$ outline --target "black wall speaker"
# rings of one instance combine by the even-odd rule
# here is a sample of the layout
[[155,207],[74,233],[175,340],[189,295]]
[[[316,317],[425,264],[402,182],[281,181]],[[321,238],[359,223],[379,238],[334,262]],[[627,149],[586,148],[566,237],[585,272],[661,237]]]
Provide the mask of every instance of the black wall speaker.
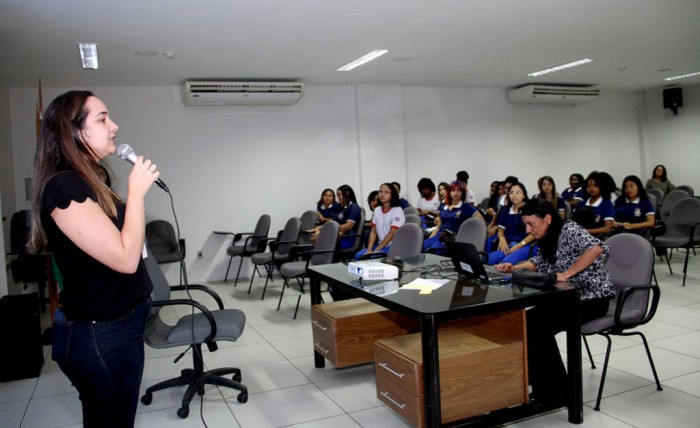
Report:
[[663,90],[663,107],[666,109],[671,109],[673,112],[673,114],[677,114],[679,107],[683,107],[683,103],[682,88],[678,87],[679,88],[668,88]]

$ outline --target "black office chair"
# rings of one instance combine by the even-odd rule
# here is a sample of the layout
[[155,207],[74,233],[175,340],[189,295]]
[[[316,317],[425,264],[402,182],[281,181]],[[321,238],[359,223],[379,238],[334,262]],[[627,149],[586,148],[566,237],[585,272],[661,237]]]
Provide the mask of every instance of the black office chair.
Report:
[[653,238],[653,244],[657,251],[662,257],[665,256],[669,267],[669,271],[673,274],[670,263],[668,251],[658,251],[661,249],[686,248],[686,253],[683,271],[683,278],[682,285],[685,286],[686,276],[690,250],[700,246],[700,199],[687,197],[678,201],[674,204],[666,223],[666,230],[663,234]]
[[28,251],[26,246],[29,241],[30,233],[31,210],[21,210],[12,215],[10,223],[10,255],[16,256],[10,263],[10,267],[12,278],[15,283],[23,283],[26,290],[29,283],[37,283],[39,296],[40,305],[43,311],[45,307],[46,298],[45,294],[47,279],[47,260],[45,256],[40,254],[33,254]]
[[[205,385],[225,386],[240,391],[237,400],[241,403],[247,402],[248,396],[247,388],[241,382],[241,370],[237,368],[221,368],[204,371],[202,352],[202,344],[206,344],[210,352],[218,350],[217,341],[236,341],[243,332],[245,325],[245,313],[236,309],[224,309],[222,301],[216,293],[207,287],[199,285],[170,286],[155,259],[150,255],[144,259],[148,274],[153,285],[152,300],[152,308],[147,321],[144,338],[146,344],[156,349],[186,346],[191,346],[193,355],[193,369],[183,369],[179,377],[160,382],[146,389],[140,401],[146,406],[152,402],[154,392],[172,387],[187,386],[181,405],[176,414],[181,418],[186,418],[189,414],[189,405],[195,393],[202,396],[205,392]],[[201,291],[210,295],[217,303],[219,309],[209,310],[198,301],[187,299],[171,299],[171,292],[180,290]],[[193,308],[194,313],[183,316],[173,325],[168,324],[160,317],[160,309],[166,306],[183,306],[188,309]],[[224,378],[229,374],[233,374],[232,379]]]
[[145,230],[145,234],[147,245],[158,264],[179,263],[180,269],[180,284],[187,283],[187,277],[185,261],[186,251],[185,239],[178,239],[172,224],[164,220],[154,220],[147,224]]
[[660,291],[659,287],[650,283],[654,261],[654,253],[650,242],[640,235],[623,233],[611,237],[605,242],[610,248],[610,256],[606,264],[617,295],[616,299],[611,301],[608,313],[604,316],[582,325],[581,330],[584,342],[592,367],[596,368],[585,336],[597,334],[607,338],[607,348],[595,409],[599,411],[612,344],[611,336],[627,336],[636,335],[641,336],[657,386],[657,390],[662,390],[647,341],[642,331],[628,331],[651,321],[656,311],[660,296]]

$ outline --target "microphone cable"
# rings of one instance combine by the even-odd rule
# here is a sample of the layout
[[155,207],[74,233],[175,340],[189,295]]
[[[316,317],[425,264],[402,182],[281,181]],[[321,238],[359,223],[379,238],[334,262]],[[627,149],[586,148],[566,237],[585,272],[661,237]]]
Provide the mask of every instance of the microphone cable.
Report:
[[[181,240],[180,229],[172,194],[168,188],[162,188],[169,196],[171,207],[176,229],[176,235],[178,250],[181,254],[180,261],[180,278],[184,286],[187,295],[190,300],[194,301],[189,289],[184,255],[180,244]],[[195,331],[195,307],[191,305],[191,330],[192,344],[174,360],[175,365],[186,353],[190,349],[198,355],[194,358],[199,358],[203,365],[203,356],[201,350],[201,346],[196,346]],[[204,418],[203,408],[204,398],[204,394],[202,394],[200,401],[200,418],[205,428],[209,428]],[[202,392],[204,389],[205,385],[202,385]]]

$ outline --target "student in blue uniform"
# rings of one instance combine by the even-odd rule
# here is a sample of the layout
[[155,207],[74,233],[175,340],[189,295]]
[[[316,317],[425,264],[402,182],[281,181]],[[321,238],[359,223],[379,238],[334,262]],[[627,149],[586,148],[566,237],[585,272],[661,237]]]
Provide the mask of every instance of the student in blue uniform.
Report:
[[475,207],[464,202],[466,195],[462,183],[458,181],[454,181],[450,184],[449,191],[447,194],[445,203],[441,204],[438,211],[438,216],[435,221],[436,226],[429,238],[425,240],[423,247],[424,252],[429,249],[438,250],[446,248],[444,243],[440,241],[440,236],[444,233],[451,233],[456,235],[462,223],[467,219],[473,217],[484,219]]
[[559,195],[556,191],[556,187],[553,178],[550,176],[543,176],[538,181],[538,187],[540,192],[537,196],[537,198],[546,200],[551,203],[563,221],[566,220],[566,207],[564,198]]
[[332,219],[339,223],[340,243],[339,248],[342,250],[352,247],[355,242],[355,237],[361,218],[361,209],[356,199],[354,191],[348,184],[340,186],[337,190],[338,201],[342,208]]
[[317,204],[317,224],[322,224],[332,220],[336,213],[337,213],[341,210],[341,206],[336,201],[336,196],[334,191],[330,188],[324,189],[320,198]]
[[602,236],[609,235],[612,229],[615,215],[614,205],[611,201],[611,196],[614,190],[614,183],[607,178],[605,173],[597,172],[593,172],[586,178],[588,198],[585,203],[578,206],[574,214],[573,219],[584,227],[591,234],[595,236]]
[[568,202],[572,209],[585,200],[584,182],[584,178],[580,173],[575,173],[570,176],[569,181],[570,187],[566,189],[562,192],[561,197],[567,202]]
[[629,175],[623,181],[623,185],[624,195],[618,198],[615,203],[615,219],[613,225],[614,228],[626,231],[637,232],[646,229],[654,228],[655,222],[655,210],[648,198],[646,192],[643,187],[640,178],[634,175]]
[[[520,209],[528,199],[526,188],[522,183],[518,182],[511,186],[508,195],[509,205],[502,208],[499,212],[497,224],[498,224],[497,236],[490,241],[496,249],[489,254],[488,262],[491,266],[500,263],[505,263],[516,264],[527,259],[530,253],[530,245],[535,239],[527,233],[525,225],[520,214]],[[533,255],[536,254],[537,249],[533,248]]]

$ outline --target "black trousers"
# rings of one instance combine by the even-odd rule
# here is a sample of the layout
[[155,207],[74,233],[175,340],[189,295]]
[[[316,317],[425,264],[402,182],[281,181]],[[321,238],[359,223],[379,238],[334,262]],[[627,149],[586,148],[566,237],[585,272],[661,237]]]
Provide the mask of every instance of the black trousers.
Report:
[[[562,386],[566,380],[566,372],[556,340],[554,336],[565,329],[562,323],[558,321],[567,315],[564,308],[553,304],[536,306],[527,311],[527,328],[529,380],[532,387],[533,398],[546,399],[561,397],[563,393]],[[610,299],[581,300],[581,325],[607,314]]]

